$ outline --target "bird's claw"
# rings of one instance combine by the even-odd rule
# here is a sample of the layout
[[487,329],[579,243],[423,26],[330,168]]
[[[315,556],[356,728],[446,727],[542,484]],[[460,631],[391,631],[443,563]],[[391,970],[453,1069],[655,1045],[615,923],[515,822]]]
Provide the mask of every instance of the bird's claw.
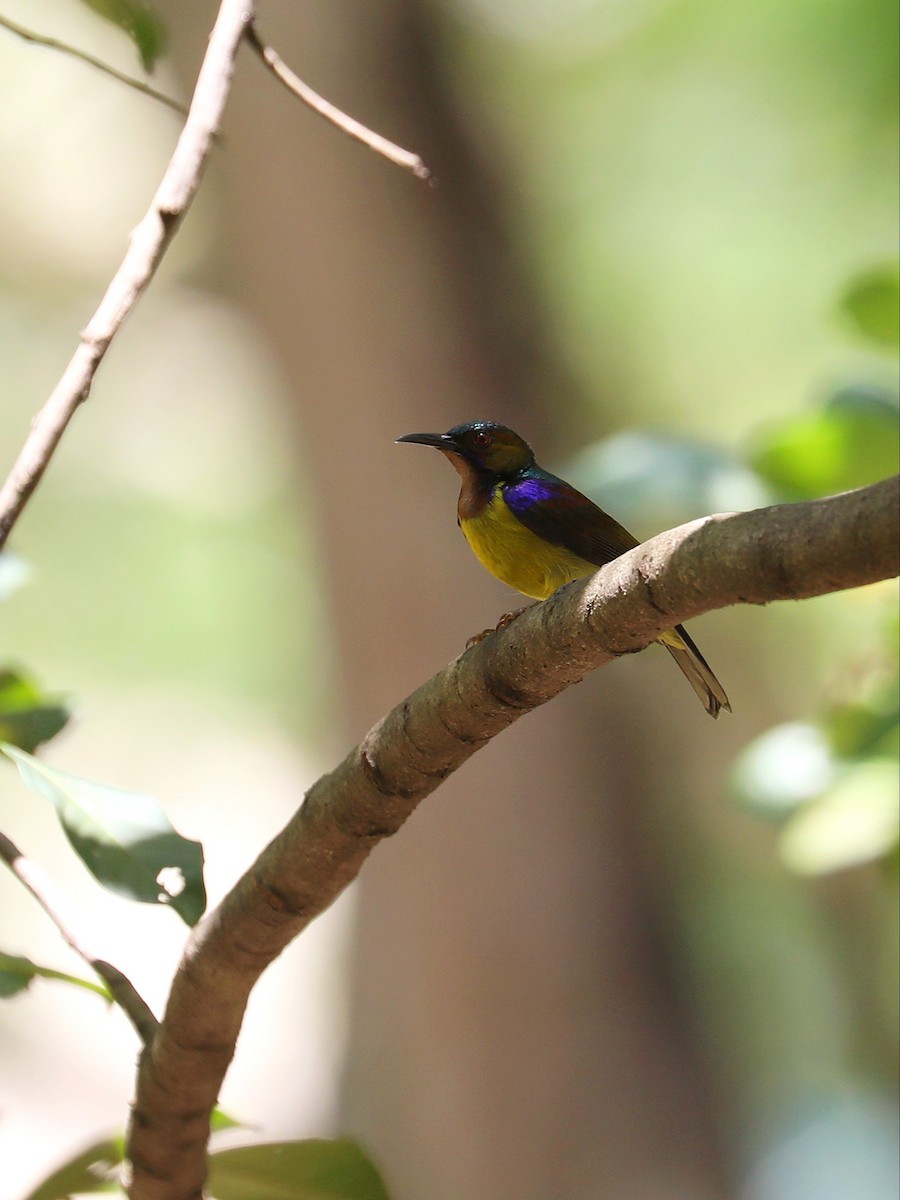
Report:
[[507,627],[530,606],[525,606],[516,610],[503,614],[497,623],[495,627],[486,629],[479,633],[474,635],[467,640],[466,645],[467,650],[483,641],[492,633],[501,631]]
[[494,631],[493,627],[482,631],[468,638],[465,645],[465,649],[467,650],[480,643]]
[[520,608],[503,614],[495,627],[495,631],[499,631],[506,628],[530,606],[524,606]]

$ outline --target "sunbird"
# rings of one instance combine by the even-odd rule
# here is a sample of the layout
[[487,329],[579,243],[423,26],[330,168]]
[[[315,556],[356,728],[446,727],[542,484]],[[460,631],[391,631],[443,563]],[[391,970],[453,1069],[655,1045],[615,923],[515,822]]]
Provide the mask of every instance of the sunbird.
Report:
[[[571,485],[539,467],[529,444],[511,429],[493,421],[477,421],[459,425],[442,434],[416,433],[397,438],[397,442],[422,444],[441,450],[460,476],[461,484],[457,507],[458,523],[471,549],[485,568],[507,585],[536,600],[545,600],[562,585],[587,576],[640,543],[627,530]],[[657,641],[666,647],[712,717],[732,709],[724,689],[681,624],[661,634]]]

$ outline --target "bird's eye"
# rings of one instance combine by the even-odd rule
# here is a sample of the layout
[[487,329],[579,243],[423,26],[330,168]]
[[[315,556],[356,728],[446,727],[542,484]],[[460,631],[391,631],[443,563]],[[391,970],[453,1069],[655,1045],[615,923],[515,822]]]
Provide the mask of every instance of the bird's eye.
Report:
[[475,432],[474,440],[477,446],[481,448],[488,446],[491,442],[491,435],[489,431],[482,429]]

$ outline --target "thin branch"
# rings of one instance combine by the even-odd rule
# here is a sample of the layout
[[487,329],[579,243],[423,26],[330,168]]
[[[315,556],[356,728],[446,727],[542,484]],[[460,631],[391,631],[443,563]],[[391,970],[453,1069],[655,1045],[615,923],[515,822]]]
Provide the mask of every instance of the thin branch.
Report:
[[145,1046],[151,1042],[158,1028],[157,1019],[128,978],[115,967],[97,955],[89,948],[83,935],[76,933],[64,915],[68,904],[39,865],[25,856],[8,837],[0,832],[0,857],[48,915],[65,941],[91,968],[106,984],[115,1001],[129,1018]]
[[[304,101],[347,133],[422,179],[431,175],[421,159],[369,130],[334,107],[302,83],[260,39],[254,27],[255,5],[251,0],[222,0],[182,133],[148,212],[131,234],[128,249],[56,387],[32,422],[31,430],[0,491],[0,551],[4,547],[17,520],[42,477],[61,438],[80,405],[88,398],[95,374],[111,342],[154,275],[197,190],[212,144],[217,136],[240,42],[245,36],[281,81]],[[0,17],[0,25],[44,45],[52,43]]]
[[191,938],[175,978],[159,1033],[142,1058],[128,1147],[133,1169],[132,1200],[190,1200],[202,1194],[210,1114],[234,1050],[249,994],[265,967],[352,882],[377,842],[396,832],[422,799],[501,730],[614,658],[643,648],[671,626],[720,607],[820,595],[889,578],[900,571],[900,481],[900,476],[868,488],[818,501],[710,517],[670,531],[633,550],[588,579],[565,587],[462,655],[393,710],[334,771],[313,785],[293,818]]
[[432,180],[432,173],[420,156],[393,143],[343,112],[304,83],[284,62],[275,50],[264,42],[260,36],[254,22],[247,28],[247,40],[268,68],[286,88],[314,111],[332,123],[343,132],[424,181]]
[[82,402],[88,398],[96,370],[111,342],[154,275],[197,190],[230,89],[236,54],[255,7],[251,0],[222,0],[183,130],[148,212],[130,235],[128,249],[94,315],[83,332],[76,351],[46,403],[34,419],[28,437],[0,492],[0,550],[4,547],[14,525],[41,478],[67,426]]
[[0,26],[27,42],[65,54],[82,62],[156,101],[166,106],[180,115],[186,117],[188,112],[187,107],[144,82],[117,70],[89,53],[80,50],[57,39],[39,34],[16,23],[0,14]]

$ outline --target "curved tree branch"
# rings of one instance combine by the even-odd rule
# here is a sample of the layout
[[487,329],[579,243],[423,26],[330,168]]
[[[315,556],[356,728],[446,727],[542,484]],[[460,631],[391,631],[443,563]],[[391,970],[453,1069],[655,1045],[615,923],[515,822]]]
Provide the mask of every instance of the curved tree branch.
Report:
[[900,481],[899,477],[860,490],[821,500],[706,518],[659,535],[586,579],[567,586],[455,660],[388,714],[332,773],[315,782],[292,820],[194,933],[175,978],[160,1031],[142,1056],[129,1143],[133,1200],[198,1200],[202,1193],[210,1114],[233,1053],[249,994],[265,967],[351,882],[378,841],[396,832],[420,802],[475,752],[514,721],[617,656],[638,651],[675,624],[728,605],[806,598],[887,579],[900,571]]

